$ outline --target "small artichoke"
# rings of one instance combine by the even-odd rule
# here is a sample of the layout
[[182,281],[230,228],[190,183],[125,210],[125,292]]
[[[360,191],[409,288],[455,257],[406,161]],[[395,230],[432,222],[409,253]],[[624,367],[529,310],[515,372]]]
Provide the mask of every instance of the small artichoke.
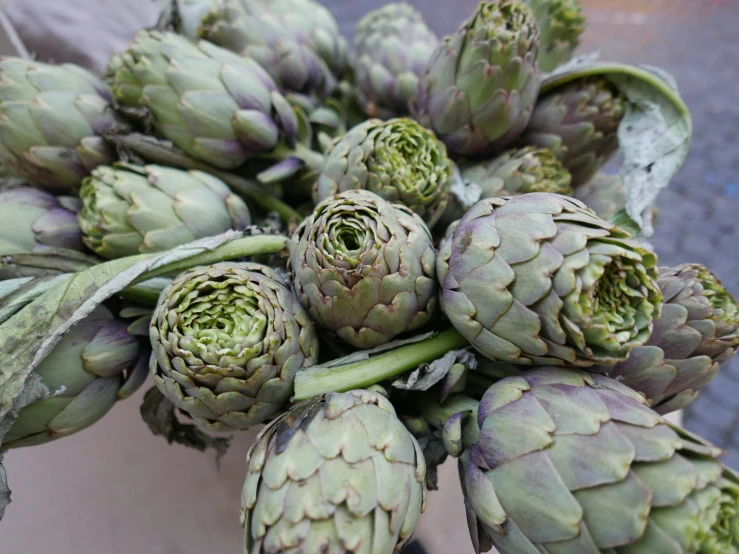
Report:
[[539,35],[532,12],[527,6],[515,0],[500,0],[495,2],[481,2],[473,16],[454,35],[444,38],[432,55],[420,81],[416,97],[411,107],[415,117],[425,126],[433,130],[447,145],[455,154],[485,156],[502,149],[518,138],[528,124],[539,90],[541,77],[536,60],[539,40]]
[[319,203],[340,192],[358,189],[366,189],[389,201],[404,204],[420,216],[432,227],[447,206],[448,194],[454,179],[454,165],[448,157],[445,145],[431,132],[413,120],[402,118],[386,121],[372,119],[358,125],[337,141],[332,143],[317,181],[314,202]]
[[84,234],[84,243],[102,257],[110,259],[143,253],[165,251],[200,238],[217,235],[231,229],[244,230],[250,223],[250,213],[245,203],[229,189],[227,185],[211,175],[197,171],[186,171],[155,165],[139,166],[118,163],[118,167],[100,166],[83,183],[81,194],[83,208],[79,215],[79,224]]
[[577,554],[616,553],[734,553],[739,551],[739,476],[718,461],[721,450],[672,425],[648,408],[642,396],[610,378],[562,368],[539,368],[496,382],[485,393],[478,410],[479,440],[464,458],[462,476],[471,535],[477,552],[488,550],[492,543],[501,554],[540,552]]
[[31,187],[19,187],[0,192],[0,256],[58,248],[80,251],[84,250],[81,231],[77,221],[77,213],[82,205],[78,199],[67,196],[55,197],[47,193]]
[[409,100],[416,94],[420,77],[439,41],[438,37],[429,29],[420,12],[408,3],[401,2],[388,4],[367,14],[357,23],[354,39],[355,58],[354,73],[359,99],[365,112],[371,117],[386,119],[409,114]]
[[113,58],[107,72],[115,98],[123,106],[146,110],[151,116],[159,133],[191,156],[219,168],[230,169],[240,166],[249,158],[274,151],[278,147],[293,146],[297,136],[297,116],[268,73],[254,60],[242,57],[205,41],[196,43],[175,34],[155,31],[140,31],[126,52]]
[[247,455],[248,469],[241,500],[241,521],[245,529],[244,554],[263,554],[283,552],[307,553],[388,554],[399,550],[410,539],[425,505],[425,465],[423,455],[416,441],[399,420],[391,403],[377,392],[355,390],[347,393],[332,393],[300,404],[268,425],[259,436]]
[[720,281],[701,264],[685,264],[676,267],[660,268],[657,282],[664,297],[664,304],[660,318],[655,321],[653,333],[645,345],[633,349],[628,359],[611,367],[595,368],[646,396],[654,410],[662,414],[684,408],[717,375],[720,365],[733,357],[739,347],[739,304],[726,290]]
[[442,308],[457,330],[484,356],[500,361],[525,365],[571,365],[585,367],[624,360],[632,348],[646,343],[662,305],[662,296],[656,282],[656,256],[631,239],[626,232],[600,219],[583,204],[571,198],[549,193],[529,193],[515,197],[483,199],[470,209],[443,242],[437,260],[437,273],[441,288]]
[[596,173],[618,150],[618,128],[625,112],[626,100],[616,87],[603,77],[586,77],[556,88],[542,95],[537,102],[529,124],[520,139],[521,144],[529,144],[553,150],[572,175],[573,189],[588,182]]
[[585,28],[586,20],[578,0],[523,0],[532,9],[540,34],[540,42],[538,58],[539,67],[544,72],[550,72],[560,65],[570,60],[580,41],[581,36]]
[[[316,93],[323,98],[333,90],[346,65],[347,51],[346,41],[341,35],[336,21],[328,10],[312,0],[220,0],[208,16],[204,18],[200,31],[201,36],[212,43],[255,60],[267,71],[283,90],[309,94]],[[328,60],[321,57],[322,53],[328,54]],[[338,74],[334,75],[331,68],[337,69]]]
[[430,320],[436,308],[436,282],[434,278],[435,251],[429,230],[420,218],[405,206],[390,203],[369,191],[353,190],[333,196],[319,204],[294,233],[289,244],[291,273],[298,298],[317,325],[355,348],[364,349],[385,344],[399,334],[416,329]]
[[0,60],[0,163],[30,183],[57,192],[67,192],[75,189],[89,172],[97,166],[114,162],[116,153],[106,143],[102,135],[121,126],[110,104],[112,97],[105,85],[97,76],[73,64],[52,65],[25,59],[8,57]]
[[280,276],[270,267],[252,263],[219,263],[211,266],[194,268],[181,274],[162,292],[149,330],[153,350],[150,367],[157,388],[180,409],[188,413],[200,426],[213,431],[224,431],[249,428],[270,419],[284,409],[293,391],[293,380],[297,372],[316,363],[318,356],[318,340],[313,324]]
[[117,401],[131,396],[146,379],[149,349],[141,347],[139,339],[129,333],[128,325],[115,317],[108,309],[101,305],[69,331],[35,370],[41,381],[54,395],[37,400],[22,409],[14,423],[4,438],[2,446],[8,448],[37,445],[70,435],[88,427],[103,417]]

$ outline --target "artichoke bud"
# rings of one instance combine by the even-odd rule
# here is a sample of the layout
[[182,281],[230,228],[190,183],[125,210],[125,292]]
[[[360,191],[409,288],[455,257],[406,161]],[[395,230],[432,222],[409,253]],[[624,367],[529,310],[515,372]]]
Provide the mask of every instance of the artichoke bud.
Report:
[[539,35],[534,17],[529,7],[515,0],[501,0],[497,2],[481,2],[473,16],[456,33],[442,40],[432,55],[420,80],[416,98],[411,103],[412,113],[423,125],[432,129],[447,145],[451,152],[462,155],[485,156],[504,148],[518,137],[527,126],[539,91],[541,76],[536,60],[539,41]]
[[656,283],[656,257],[619,228],[600,219],[580,201],[552,193],[527,193],[519,196],[483,199],[470,209],[443,241],[437,260],[437,274],[441,287],[441,302],[444,311],[456,328],[483,355],[493,360],[524,365],[570,365],[587,367],[600,363],[613,363],[626,359],[631,349],[647,342],[662,306],[662,295]]
[[366,190],[350,190],[331,197],[317,205],[311,215],[303,221],[290,239],[290,271],[298,298],[317,325],[329,334],[356,348],[365,349],[385,344],[401,333],[414,330],[429,322],[436,308],[436,282],[434,278],[435,251],[429,229],[415,213],[403,205],[391,203]]
[[671,424],[647,407],[644,397],[615,380],[566,368],[540,367],[500,381],[490,386],[479,405],[478,419],[480,434],[461,472],[473,543],[480,537],[490,540],[501,554],[528,552],[649,552],[655,553],[734,552],[739,551],[739,476],[718,460],[721,450]]
[[128,332],[128,323],[116,318],[107,307],[100,305],[89,315],[72,328],[34,370],[52,395],[32,403],[23,408],[5,437],[2,446],[10,448],[36,445],[70,435],[91,425],[103,417],[117,401],[129,397],[145,381],[149,349]]
[[210,174],[198,171],[187,171],[155,165],[140,166],[118,163],[116,167],[103,166],[96,169],[83,183],[81,194],[83,207],[79,214],[79,225],[83,231],[85,244],[102,257],[110,259],[143,253],[165,251],[201,238],[217,235],[231,229],[242,230],[251,224],[250,212],[244,201],[233,193],[225,183]]
[[372,119],[354,127],[344,136],[334,140],[330,147],[316,185],[314,199],[316,203],[323,201],[340,192],[359,189],[364,189],[374,193],[386,200],[404,204],[425,220],[431,228],[446,208],[450,189],[454,180],[454,164],[447,156],[446,147],[433,133],[411,119],[399,118],[387,121]]
[[344,393],[332,393],[300,404],[268,425],[259,436],[247,455],[247,474],[241,498],[241,522],[245,529],[244,553],[253,554],[272,552],[305,552],[388,553],[399,551],[408,542],[425,507],[426,490],[424,457],[417,442],[399,420],[391,403],[380,394],[362,390]]
[[573,54],[580,42],[581,37],[585,29],[586,20],[578,0],[525,0],[526,4],[531,8],[536,20],[540,35],[540,43],[538,57],[539,68],[544,72],[550,72],[571,59]]
[[520,139],[520,143],[551,149],[572,175],[572,186],[577,187],[588,182],[597,172],[618,150],[618,129],[625,112],[627,101],[618,89],[605,78],[596,76],[583,78],[548,91],[539,98],[528,126]]
[[149,367],[159,391],[203,428],[214,431],[246,429],[264,422],[284,410],[293,392],[293,381],[297,372],[316,363],[318,356],[318,340],[313,324],[279,274],[270,267],[252,263],[224,263],[198,267],[181,274],[162,293],[149,330],[153,351]]

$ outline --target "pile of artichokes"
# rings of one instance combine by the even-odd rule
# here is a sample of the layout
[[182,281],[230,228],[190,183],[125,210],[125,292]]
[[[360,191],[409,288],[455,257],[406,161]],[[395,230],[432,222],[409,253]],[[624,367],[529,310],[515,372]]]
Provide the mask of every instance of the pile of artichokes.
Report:
[[[312,0],[206,0],[151,29],[142,29],[99,77],[79,67],[12,58],[0,60],[0,453],[61,438],[87,428],[151,378],[141,411],[151,429],[173,442],[223,451],[223,435],[265,425],[246,457],[241,509],[245,554],[393,553],[407,545],[436,485],[436,469],[449,455],[458,458],[472,545],[477,553],[497,548],[500,553],[739,553],[739,475],[720,461],[721,450],[662,417],[689,404],[739,350],[739,303],[708,268],[694,262],[665,268],[649,243],[656,192],[639,187],[633,165],[644,102],[654,98],[690,142],[690,118],[671,80],[651,70],[585,58],[570,62],[587,22],[576,0],[494,0],[481,2],[453,34],[439,38],[413,6],[395,2],[368,13],[358,22],[351,46],[330,12]],[[683,161],[656,151],[659,177],[665,186]],[[0,464],[0,518],[9,501],[5,472]],[[628,162],[617,175],[609,163],[619,151]]]

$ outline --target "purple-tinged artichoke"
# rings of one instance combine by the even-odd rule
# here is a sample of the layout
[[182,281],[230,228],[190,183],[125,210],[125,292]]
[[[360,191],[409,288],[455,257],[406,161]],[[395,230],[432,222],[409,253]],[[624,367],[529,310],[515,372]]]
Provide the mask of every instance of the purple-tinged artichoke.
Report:
[[542,72],[550,72],[559,66],[570,60],[580,41],[581,36],[585,28],[586,20],[578,0],[522,0],[532,9],[540,34],[540,43],[538,57],[538,63]]
[[463,24],[456,33],[443,39],[431,57],[420,81],[416,98],[411,107],[415,117],[425,126],[433,130],[455,154],[483,156],[503,149],[520,135],[528,124],[539,91],[541,76],[536,60],[539,41],[539,35],[532,12],[527,6],[515,0],[501,0],[494,2],[481,2],[472,18]]

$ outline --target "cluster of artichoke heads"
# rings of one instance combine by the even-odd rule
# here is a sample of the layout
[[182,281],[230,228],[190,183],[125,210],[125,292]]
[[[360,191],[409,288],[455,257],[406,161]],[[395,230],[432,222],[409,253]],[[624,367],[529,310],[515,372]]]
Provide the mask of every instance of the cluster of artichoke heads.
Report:
[[96,77],[80,67],[9,58],[0,61],[0,345],[4,405],[0,405],[0,448],[33,446],[86,429],[151,378],[142,413],[152,429],[188,446],[223,445],[217,436],[265,425],[248,453],[241,507],[245,554],[318,553],[392,554],[407,545],[436,484],[436,469],[448,455],[458,458],[472,545],[477,553],[496,547],[501,554],[739,553],[739,475],[721,463],[721,450],[662,417],[689,404],[739,350],[739,303],[709,269],[697,263],[665,267],[629,215],[634,196],[627,176],[604,171],[621,145],[634,101],[610,65],[579,72],[568,64],[586,24],[577,0],[484,0],[453,34],[439,38],[417,9],[405,3],[390,3],[361,17],[350,47],[331,13],[313,0],[176,0],[173,20],[139,32],[126,50],[113,55],[105,75]]

